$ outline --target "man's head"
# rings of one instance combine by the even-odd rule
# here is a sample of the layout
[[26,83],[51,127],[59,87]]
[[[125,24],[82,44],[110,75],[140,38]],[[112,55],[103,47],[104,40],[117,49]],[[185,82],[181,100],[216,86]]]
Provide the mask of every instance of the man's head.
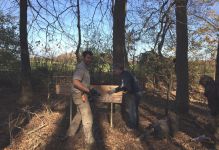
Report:
[[118,65],[118,64],[114,66],[113,69],[113,74],[118,75],[120,75],[122,73],[124,69],[122,65]]
[[208,86],[206,85],[212,82],[214,82],[213,78],[207,75],[202,75],[200,79],[199,84],[200,84],[204,87]]
[[92,60],[92,57],[93,55],[92,51],[85,51],[81,54],[83,55],[83,60],[86,65],[87,65],[91,64]]

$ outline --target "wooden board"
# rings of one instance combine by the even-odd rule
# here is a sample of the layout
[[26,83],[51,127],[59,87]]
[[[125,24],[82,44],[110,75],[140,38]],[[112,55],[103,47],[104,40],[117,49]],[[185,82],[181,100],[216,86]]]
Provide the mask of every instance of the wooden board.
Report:
[[108,91],[113,89],[119,86],[113,85],[92,85],[91,87],[95,88],[97,91],[101,93],[101,94],[100,98],[99,96],[97,100],[98,102],[109,103],[122,103],[122,94],[124,93],[120,92],[116,93],[110,95],[107,93]]
[[71,84],[56,84],[55,87],[56,94],[61,95],[70,96],[71,94]]
[[71,88],[72,80],[72,76],[55,76],[53,77],[55,81],[55,90],[56,94],[61,95],[70,96],[71,94]]
[[[101,97],[100,95],[96,100],[96,101],[106,103],[122,103],[122,94],[124,93],[120,92],[116,93],[110,95],[107,93],[108,91],[113,89],[117,87],[116,85],[91,85],[91,87],[96,89],[97,91],[101,93]],[[71,94],[71,84],[65,83],[67,84],[56,84],[56,94],[68,96],[72,95]]]

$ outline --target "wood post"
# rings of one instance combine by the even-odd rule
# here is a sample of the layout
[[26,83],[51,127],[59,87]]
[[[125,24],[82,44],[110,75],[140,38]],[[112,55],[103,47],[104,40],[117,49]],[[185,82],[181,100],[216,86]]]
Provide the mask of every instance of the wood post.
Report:
[[70,125],[72,121],[72,97],[70,95],[69,101],[70,99],[69,105],[70,103],[70,117],[69,115],[70,123],[69,121]]
[[113,103],[110,103],[111,107],[110,108],[110,125],[113,129]]

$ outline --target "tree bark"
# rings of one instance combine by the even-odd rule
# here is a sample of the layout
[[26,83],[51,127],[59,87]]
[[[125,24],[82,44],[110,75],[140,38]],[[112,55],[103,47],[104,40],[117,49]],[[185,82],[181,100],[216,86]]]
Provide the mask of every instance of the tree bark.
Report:
[[126,6],[127,0],[115,0],[115,4],[113,8],[113,65],[118,64],[124,67],[125,65],[125,30],[125,26],[126,10]]
[[76,52],[75,51],[77,62],[81,61],[80,60],[79,51],[80,51],[81,41],[81,34],[80,19],[80,4],[79,0],[77,0],[77,21],[78,35],[78,42]]
[[27,30],[27,0],[21,0],[20,3],[20,39],[21,57],[21,96],[18,102],[19,104],[24,105],[30,104],[32,101],[32,95],[31,76],[31,71],[29,53],[28,49]]
[[[216,68],[215,68],[216,69],[216,72],[215,72],[215,82],[216,82],[217,87],[219,87],[219,39],[218,39],[217,56],[216,56]],[[219,37],[218,37],[219,38]],[[219,93],[218,94],[219,94]]]
[[175,10],[176,14],[176,59],[176,72],[177,86],[176,97],[177,109],[178,113],[183,114],[188,113],[189,107],[189,100],[188,81],[188,39],[187,20],[187,0],[176,0],[176,6]]
[[125,48],[124,55],[124,67],[127,69],[129,69],[128,54],[128,53],[126,49]]

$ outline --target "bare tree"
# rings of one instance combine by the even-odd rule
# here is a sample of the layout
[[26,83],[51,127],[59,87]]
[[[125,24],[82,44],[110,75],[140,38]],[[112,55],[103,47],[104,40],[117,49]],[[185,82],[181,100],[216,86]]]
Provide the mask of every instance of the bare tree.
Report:
[[29,53],[28,49],[27,30],[27,0],[21,0],[20,3],[20,39],[21,57],[21,96],[18,102],[18,103],[23,105],[28,104],[32,102],[32,95],[31,76],[31,71]]
[[187,19],[187,0],[176,0],[175,13],[176,11],[176,36],[177,34],[176,43],[177,41],[176,48],[176,70],[177,86],[176,97],[177,107],[178,113],[188,113],[189,107],[189,100],[188,81],[188,38]]
[[163,47],[166,34],[170,27],[173,23],[172,19],[171,21],[171,16],[169,14],[171,9],[175,3],[175,2],[170,3],[170,4],[167,9],[167,10],[164,9],[167,4],[168,4],[169,0],[164,1],[160,8],[160,12],[159,17],[160,15],[159,24],[160,22],[160,27],[159,31],[160,30],[157,34],[155,41],[154,48],[155,51],[157,45],[157,47],[159,56],[162,56],[162,47]]

